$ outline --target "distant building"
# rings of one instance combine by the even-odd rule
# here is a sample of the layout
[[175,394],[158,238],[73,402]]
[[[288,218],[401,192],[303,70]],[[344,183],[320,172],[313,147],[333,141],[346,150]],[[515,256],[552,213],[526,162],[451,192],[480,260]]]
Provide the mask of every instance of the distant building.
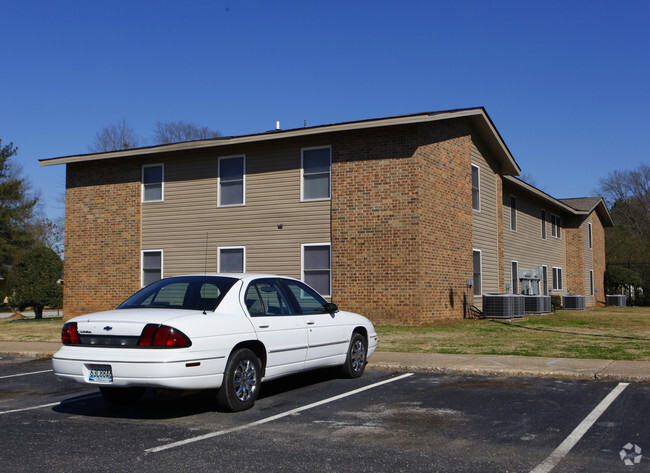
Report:
[[[401,116],[93,154],[44,159],[40,165],[67,165],[64,310],[70,316],[114,307],[140,287],[162,277],[188,273],[239,271],[282,274],[305,280],[344,309],[362,313],[377,323],[422,323],[464,317],[469,305],[481,306],[481,294],[538,290],[543,294],[585,294],[588,306],[604,300],[605,243],[604,228],[613,222],[601,198],[559,200],[515,178],[521,171],[484,108],[476,108]],[[534,288],[520,278],[520,271],[538,271],[539,281]]]

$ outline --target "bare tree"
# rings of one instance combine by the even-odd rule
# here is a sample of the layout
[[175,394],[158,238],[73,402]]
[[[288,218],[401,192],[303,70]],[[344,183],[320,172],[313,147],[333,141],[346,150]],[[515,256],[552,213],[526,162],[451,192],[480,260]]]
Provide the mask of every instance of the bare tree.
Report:
[[103,128],[96,135],[92,145],[88,147],[90,152],[97,153],[113,151],[134,148],[138,147],[140,142],[139,138],[133,129],[127,125],[126,121],[122,119],[122,122],[110,125]]
[[607,230],[607,240],[606,244],[608,260],[632,260],[645,261],[650,260],[650,166],[642,163],[638,168],[626,171],[612,171],[606,179],[601,179],[599,190],[611,212],[615,227]]
[[153,141],[157,144],[166,144],[190,141],[216,138],[222,136],[219,131],[209,129],[208,127],[202,127],[190,122],[180,121],[156,121]]

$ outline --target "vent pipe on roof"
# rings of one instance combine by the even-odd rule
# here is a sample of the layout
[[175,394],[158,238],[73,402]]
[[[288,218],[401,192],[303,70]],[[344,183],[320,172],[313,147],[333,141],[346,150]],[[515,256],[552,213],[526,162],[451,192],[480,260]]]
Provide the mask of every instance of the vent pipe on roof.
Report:
[[276,130],[280,130],[280,121],[276,121]]

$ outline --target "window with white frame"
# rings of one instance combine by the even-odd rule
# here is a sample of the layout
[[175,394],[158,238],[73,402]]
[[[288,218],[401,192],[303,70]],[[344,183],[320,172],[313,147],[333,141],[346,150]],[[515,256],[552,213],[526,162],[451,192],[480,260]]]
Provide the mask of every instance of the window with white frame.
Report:
[[245,247],[218,247],[218,272],[223,273],[241,273],[245,272]]
[[560,217],[553,214],[551,214],[551,233],[552,237],[559,238],[561,238],[561,221]]
[[594,274],[593,270],[590,270],[589,273],[590,292],[590,296],[593,296],[594,294]]
[[327,147],[311,148],[306,148],[302,149],[301,164],[301,171],[302,175],[301,184],[301,201],[327,200],[331,198],[331,147]]
[[480,296],[482,293],[482,284],[481,251],[479,250],[473,250],[473,272],[474,294],[476,296]]
[[553,280],[552,282],[553,286],[553,290],[561,290],[562,288],[562,268],[557,267],[553,267],[552,269],[553,273]]
[[510,196],[510,227],[511,231],[517,231],[517,200],[515,196]]
[[240,206],[245,204],[245,156],[220,157],[218,161],[218,180],[219,184],[218,199],[218,206]]
[[540,217],[541,223],[541,238],[545,241],[547,237],[546,228],[546,211],[543,209],[541,209],[541,213]]
[[143,250],[141,253],[141,263],[142,271],[141,282],[143,287],[162,279],[163,275],[163,250]]
[[512,293],[514,294],[518,294],[519,292],[519,287],[518,266],[518,262],[516,261],[512,261],[511,264],[511,275]]
[[547,266],[543,265],[545,266],[542,266],[542,287],[543,295],[548,295],[548,275]]
[[159,202],[164,200],[164,164],[154,164],[150,165],[142,165],[142,202]]
[[480,168],[475,165],[471,165],[472,173],[472,206],[473,210],[480,211]]
[[589,222],[587,227],[588,233],[588,248],[591,249],[592,249],[592,224],[590,223]]
[[329,243],[326,244],[306,244],[302,245],[302,277],[303,281],[312,287],[320,294],[325,297],[331,296],[331,247]]

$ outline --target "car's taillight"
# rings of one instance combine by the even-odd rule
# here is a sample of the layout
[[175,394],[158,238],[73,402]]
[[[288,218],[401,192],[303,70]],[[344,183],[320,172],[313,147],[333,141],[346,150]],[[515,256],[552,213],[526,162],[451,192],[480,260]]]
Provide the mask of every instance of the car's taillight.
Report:
[[65,345],[80,344],[81,342],[78,333],[77,326],[77,322],[69,322],[63,325],[61,336],[62,342]]
[[147,324],[143,330],[138,344],[139,346],[148,347],[187,347],[191,346],[191,342],[187,336],[181,332],[168,326],[152,324]]

